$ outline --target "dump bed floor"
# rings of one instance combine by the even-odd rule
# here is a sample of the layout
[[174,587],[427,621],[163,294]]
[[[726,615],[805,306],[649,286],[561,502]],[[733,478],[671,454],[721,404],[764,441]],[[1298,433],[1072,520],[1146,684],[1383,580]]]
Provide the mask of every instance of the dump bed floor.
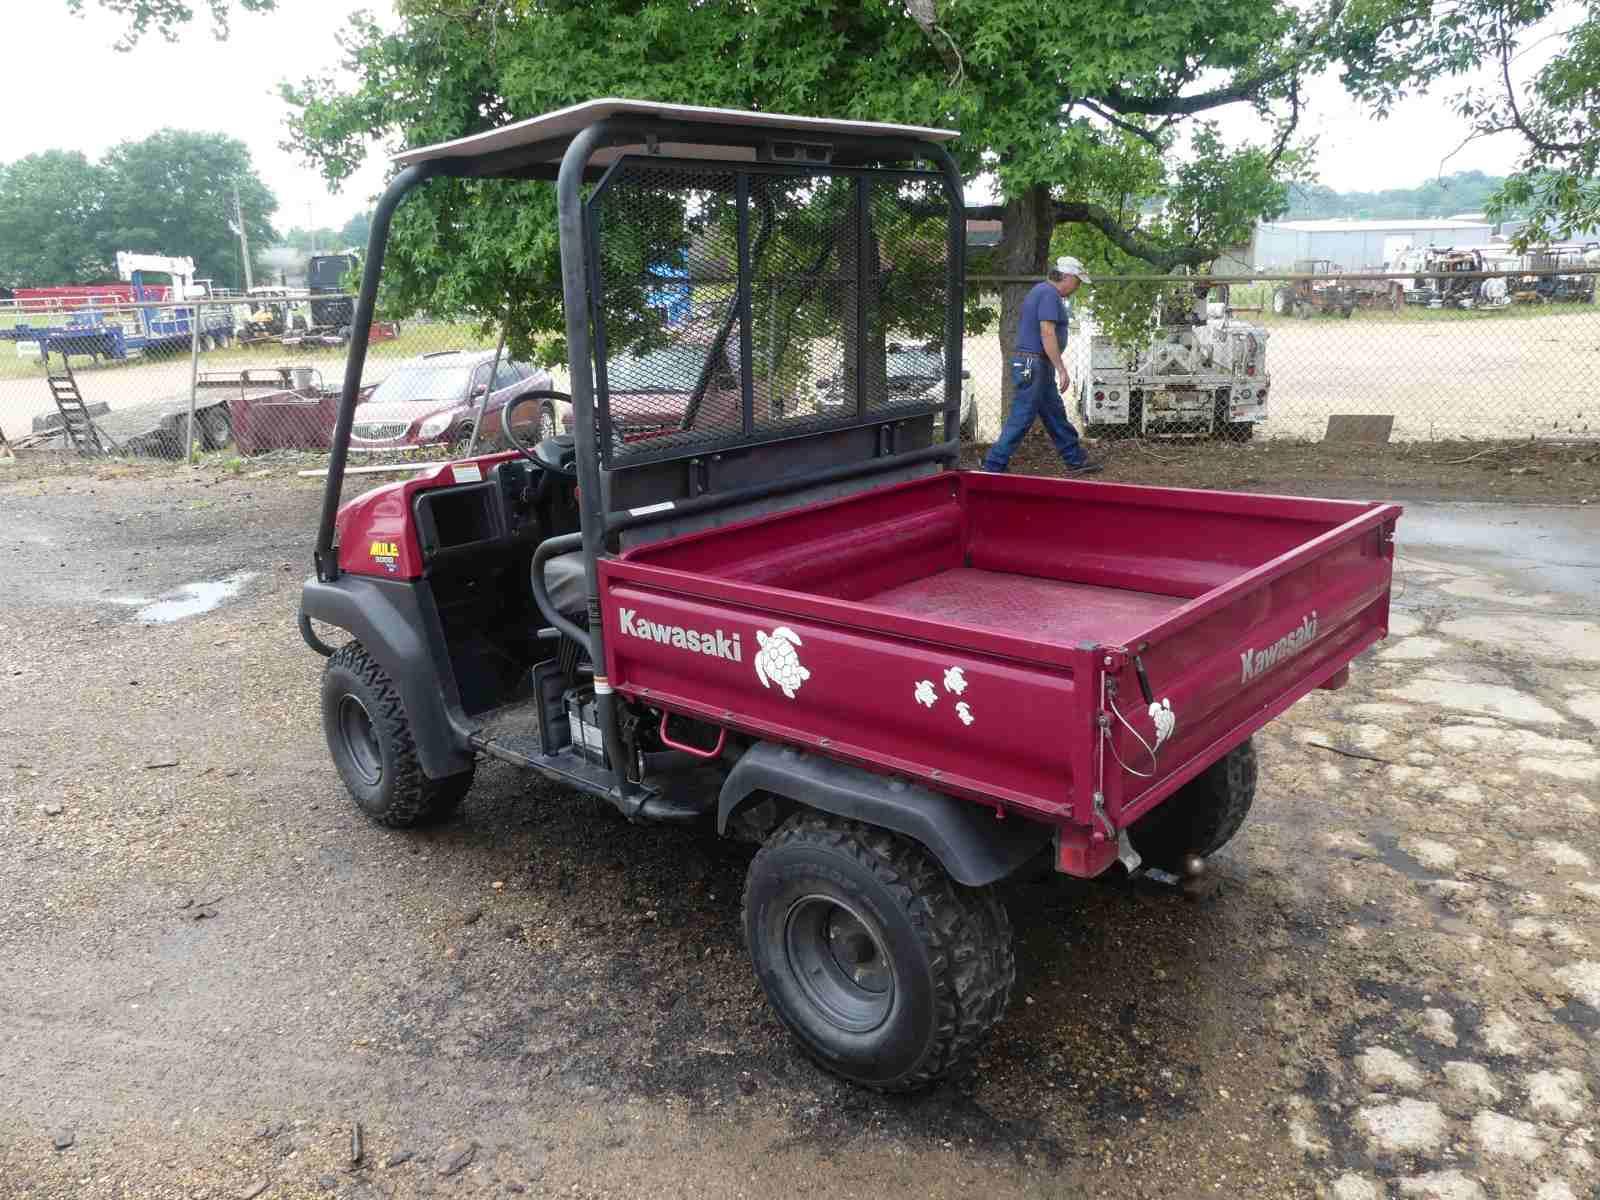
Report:
[[1134,640],[1187,601],[1181,597],[1053,580],[1011,573],[956,567],[864,597],[863,603],[964,626],[1023,636],[1070,646],[1086,641],[1113,644]]

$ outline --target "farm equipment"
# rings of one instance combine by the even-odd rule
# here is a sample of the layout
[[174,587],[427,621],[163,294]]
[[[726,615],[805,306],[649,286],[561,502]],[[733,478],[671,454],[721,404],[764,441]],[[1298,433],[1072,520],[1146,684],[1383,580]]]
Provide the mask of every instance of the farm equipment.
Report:
[[1149,343],[1142,348],[1123,347],[1098,328],[1091,309],[1080,316],[1079,329],[1069,343],[1077,409],[1090,436],[1127,436],[1216,437],[1242,441],[1252,437],[1255,425],[1266,420],[1270,381],[1266,366],[1267,329],[1237,317],[1224,301],[1208,300],[1208,289],[1201,287],[1188,305],[1168,306]]
[[[188,350],[197,341],[202,350],[223,346],[234,340],[236,331],[232,312],[227,306],[207,310],[198,306],[176,307],[161,310],[139,307],[131,310],[136,327],[124,337],[125,348],[149,356],[180,353]],[[144,276],[149,273],[169,275],[172,281],[170,296],[178,301],[203,299],[209,296],[209,286],[194,280],[193,259],[117,252],[118,276],[132,284],[135,300],[142,303],[147,297]],[[199,322],[198,339],[193,323]]]
[[1595,274],[1562,273],[1573,269],[1600,265],[1600,248],[1589,247],[1544,248],[1530,252],[1525,261],[1528,274],[1510,283],[1511,300],[1521,303],[1593,303],[1595,295]]
[[1389,272],[1405,273],[1410,277],[1392,281],[1390,294],[1393,310],[1398,311],[1407,304],[1437,309],[1445,308],[1464,309],[1505,307],[1510,301],[1505,279],[1482,277],[1492,269],[1482,250],[1427,247],[1415,250],[1407,244],[1401,247],[1388,265]]
[[[1016,974],[1008,914],[991,886],[1035,862],[1076,877],[1121,870],[1193,874],[1240,829],[1257,784],[1253,733],[1313,689],[1340,687],[1352,661],[1386,634],[1396,506],[1023,478],[959,470],[964,268],[963,182],[945,146],[953,131],[627,101],[597,101],[407,154],[374,212],[300,633],[327,660],[320,695],[330,755],[355,803],[378,823],[402,828],[446,816],[469,791],[480,756],[502,760],[608,802],[630,820],[699,825],[758,844],[744,888],[743,936],[766,997],[807,1054],[845,1078],[886,1091],[921,1087],[969,1056],[1007,1008]],[[435,176],[556,181],[574,433],[552,437],[505,414],[513,450],[444,464],[340,503],[371,322],[392,214],[409,191]],[[702,364],[684,404],[647,433],[631,414],[664,411],[634,379],[617,388],[612,366],[678,344]],[[695,284],[722,279],[712,333],[684,335],[643,298],[676,245]],[[890,341],[925,343],[936,321],[943,392],[888,388]],[[806,388],[831,367],[840,380],[837,406],[806,403]],[[1220,317],[1229,356],[1252,335]],[[539,411],[558,394],[536,389],[512,402]],[[723,368],[725,403],[700,403]],[[313,621],[349,633],[331,647]],[[783,287],[789,307],[753,303]]]
[[1292,272],[1314,277],[1294,280],[1275,289],[1272,298],[1272,311],[1279,316],[1291,315],[1305,319],[1314,314],[1338,314],[1348,319],[1361,302],[1361,293],[1338,278],[1345,269],[1326,259],[1296,261]]
[[359,269],[360,261],[358,254],[351,252],[336,255],[312,256],[307,262],[307,287],[312,296],[310,307],[313,326],[347,332],[353,322],[354,300],[343,293],[345,278]]

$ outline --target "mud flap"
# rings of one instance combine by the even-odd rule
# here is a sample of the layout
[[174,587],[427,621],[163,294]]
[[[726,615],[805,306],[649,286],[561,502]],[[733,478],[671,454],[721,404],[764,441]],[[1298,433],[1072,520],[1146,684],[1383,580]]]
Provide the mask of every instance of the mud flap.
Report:
[[761,793],[770,793],[830,814],[858,820],[907,836],[924,846],[958,884],[981,887],[1009,876],[1051,842],[1052,828],[1014,817],[1000,821],[988,807],[777,744],[762,742],[748,750],[733,767],[721,790],[717,818],[718,833],[725,833],[730,816],[747,800]]

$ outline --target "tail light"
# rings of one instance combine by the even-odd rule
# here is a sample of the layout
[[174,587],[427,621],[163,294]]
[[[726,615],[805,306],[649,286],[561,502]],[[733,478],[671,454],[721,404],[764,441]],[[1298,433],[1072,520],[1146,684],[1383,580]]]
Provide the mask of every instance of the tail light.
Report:
[[1094,400],[1097,404],[1105,401],[1106,397],[1104,391],[1098,391],[1094,393]]

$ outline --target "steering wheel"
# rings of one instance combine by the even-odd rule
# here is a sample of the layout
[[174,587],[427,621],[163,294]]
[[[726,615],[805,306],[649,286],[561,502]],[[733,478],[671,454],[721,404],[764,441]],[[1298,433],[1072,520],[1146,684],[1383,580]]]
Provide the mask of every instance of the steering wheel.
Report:
[[506,439],[517,452],[544,472],[568,480],[576,480],[575,442],[572,435],[559,433],[554,436],[545,437],[530,447],[521,440],[515,432],[511,418],[514,410],[528,402],[564,401],[570,403],[570,395],[553,390],[537,389],[523,393],[507,403],[502,412],[502,426]]

